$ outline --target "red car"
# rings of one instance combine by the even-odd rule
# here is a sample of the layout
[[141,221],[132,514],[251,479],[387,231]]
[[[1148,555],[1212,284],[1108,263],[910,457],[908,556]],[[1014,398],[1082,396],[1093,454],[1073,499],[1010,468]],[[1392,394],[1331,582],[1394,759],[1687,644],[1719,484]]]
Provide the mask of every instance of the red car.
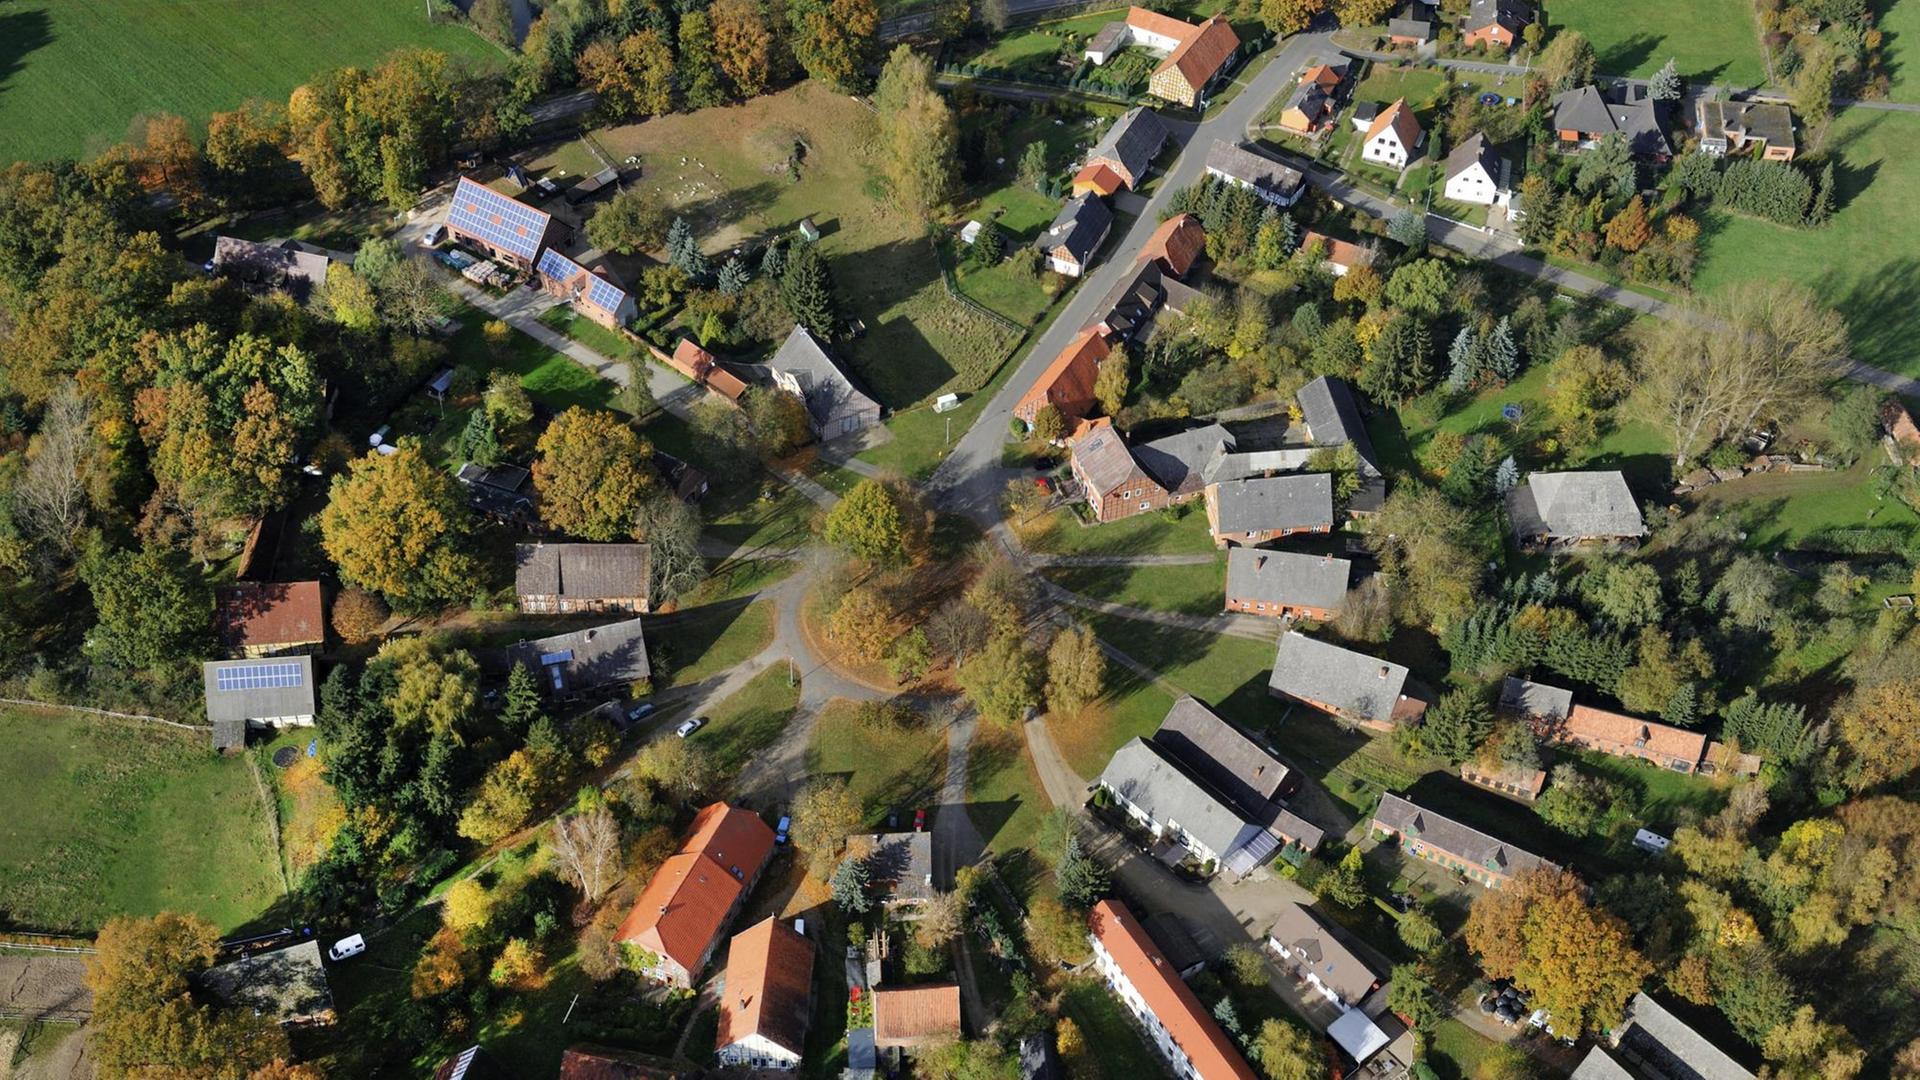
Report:
[[926,809],[916,809],[914,820],[914,831],[919,832],[925,830],[927,814]]

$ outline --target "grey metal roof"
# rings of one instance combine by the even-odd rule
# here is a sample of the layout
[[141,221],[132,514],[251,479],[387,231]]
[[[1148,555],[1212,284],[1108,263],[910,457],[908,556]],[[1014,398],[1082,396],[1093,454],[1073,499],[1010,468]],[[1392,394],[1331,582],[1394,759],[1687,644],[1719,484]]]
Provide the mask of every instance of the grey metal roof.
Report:
[[1216,487],[1217,532],[1224,533],[1285,529],[1330,528],[1333,522],[1333,499],[1331,475],[1326,473],[1296,473],[1286,475],[1219,482]]
[[1510,876],[1526,871],[1554,866],[1551,862],[1490,835],[1420,806],[1398,795],[1385,793],[1375,813],[1373,820],[1398,833],[1416,838],[1432,847],[1457,857],[1463,862],[1485,867]]
[[331,1013],[333,1006],[317,940],[310,939],[294,946],[257,954],[211,967],[199,976],[204,989],[228,1004],[247,1007],[283,1023],[317,1020]]
[[1431,5],[1414,0],[1410,1],[1398,9],[1388,21],[1389,35],[1429,38],[1433,35],[1434,10]]
[[1621,1066],[1602,1046],[1594,1045],[1572,1074],[1570,1080],[1639,1080]]
[[1105,24],[1088,43],[1085,52],[1095,52],[1110,55],[1123,44],[1128,33],[1128,26],[1124,20],[1115,20]]
[[212,730],[212,747],[217,751],[245,748],[247,724],[244,719],[223,719],[214,722]]
[[1076,262],[1085,264],[1110,230],[1113,215],[1103,200],[1091,191],[1070,200],[1064,205],[1046,231],[1040,234],[1035,246],[1048,253],[1064,247]]
[[1617,1055],[1629,1065],[1639,1065],[1673,1080],[1753,1080],[1753,1074],[1645,993],[1637,993],[1627,1006],[1627,1017],[1616,1045]]
[[642,629],[642,619],[635,618],[515,644],[507,649],[510,662],[527,664],[543,687],[554,693],[571,693],[650,677],[650,666]]
[[1119,748],[1098,780],[1158,823],[1177,822],[1185,831],[1214,852],[1222,860],[1263,831],[1262,826],[1252,823],[1186,772],[1165,751],[1138,736]]
[[1259,190],[1270,192],[1283,198],[1291,198],[1298,193],[1305,181],[1302,173],[1284,164],[1225,140],[1215,139],[1208,150],[1204,166],[1209,170],[1250,185]]
[[1282,449],[1218,454],[1208,462],[1203,477],[1208,484],[1221,484],[1276,472],[1295,472],[1304,468],[1314,450],[1310,447],[1286,447]]
[[1451,180],[1477,163],[1484,169],[1489,180],[1497,183],[1500,178],[1500,160],[1483,132],[1476,132],[1472,137],[1459,144],[1448,156],[1445,163],[1444,178]]
[[800,384],[802,396],[817,432],[825,431],[836,419],[852,414],[870,416],[869,423],[878,422],[881,405],[859,388],[812,334],[803,326],[796,324],[769,363],[770,367],[791,376]]
[[1507,506],[1515,534],[1523,539],[1543,535],[1553,539],[1643,537],[1648,531],[1638,507],[1621,471],[1586,471],[1530,474],[1527,481],[1507,494]]
[[1136,447],[1134,456],[1143,469],[1171,493],[1178,494],[1196,490],[1203,486],[1206,467],[1216,454],[1232,451],[1235,445],[1234,437],[1226,428],[1216,423],[1161,438]]
[[[313,660],[310,655],[213,661],[203,663],[203,680],[208,720],[219,730],[224,722],[287,717],[310,716],[315,712],[315,690]],[[219,673],[224,670],[240,671],[267,666],[277,667],[292,664],[292,674],[287,678],[267,681],[286,682],[292,685],[256,685],[263,680],[250,680],[248,685],[233,689],[220,689]]]
[[897,902],[921,902],[931,899],[934,891],[930,880],[933,872],[932,833],[924,831],[856,835],[848,840],[848,854],[864,859],[869,873],[869,882],[875,889],[886,893]]
[[1308,701],[1327,705],[1349,716],[1390,724],[1409,672],[1402,666],[1290,631],[1280,638],[1269,689]]
[[1466,26],[1466,31],[1471,32],[1497,23],[1516,35],[1533,20],[1532,8],[1519,0],[1472,0]]
[[1021,1065],[1022,1080],[1054,1080],[1059,1074],[1051,1034],[1046,1032],[1035,1032],[1024,1037],[1020,1042],[1018,1052]]
[[1099,496],[1123,486],[1142,472],[1118,431],[1111,427],[1102,425],[1074,443],[1073,457],[1093,494]]
[[1304,424],[1315,447],[1332,447],[1352,442],[1362,463],[1362,471],[1378,472],[1377,460],[1352,388],[1345,380],[1322,375],[1304,386],[1296,394]]
[[1308,909],[1297,903],[1285,903],[1267,935],[1275,941],[1303,955],[1302,965],[1349,1004],[1359,1003],[1381,978]]
[[1258,744],[1192,696],[1183,696],[1173,704],[1152,740],[1157,747],[1173,757],[1226,798],[1254,815],[1276,796],[1288,778],[1289,769]]
[[1500,707],[1528,717],[1549,721],[1563,720],[1570,715],[1573,704],[1573,694],[1571,690],[1551,686],[1509,676],[1503,682],[1500,698]]
[[1155,111],[1138,105],[1124,114],[1112,124],[1091,152],[1088,162],[1106,159],[1119,164],[1135,182],[1144,179],[1152,161],[1164,144],[1169,133]]
[[536,543],[516,545],[516,592],[523,596],[556,596],[584,600],[648,596],[650,546],[642,543]]
[[1629,87],[1608,93],[1590,84],[1563,92],[1552,100],[1552,127],[1558,131],[1574,131],[1590,135],[1603,135],[1614,132],[1625,134],[1633,154],[1640,157],[1658,157],[1671,155],[1671,145],[1660,121],[1658,104],[1640,88]]
[[1298,607],[1309,607],[1337,612],[1344,603],[1351,567],[1350,561],[1329,556],[1253,548],[1233,547],[1228,554],[1225,594],[1228,599],[1260,601]]

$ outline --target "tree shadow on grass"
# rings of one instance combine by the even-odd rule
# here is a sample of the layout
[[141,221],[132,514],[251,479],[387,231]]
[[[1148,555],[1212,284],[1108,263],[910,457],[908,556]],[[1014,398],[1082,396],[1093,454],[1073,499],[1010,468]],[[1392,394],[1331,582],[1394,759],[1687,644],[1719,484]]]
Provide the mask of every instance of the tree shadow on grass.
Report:
[[1817,293],[1830,299],[1848,320],[1853,356],[1866,363],[1892,370],[1912,369],[1915,346],[1920,338],[1920,260],[1912,256],[1902,256],[1869,275],[1842,277],[1840,271],[1828,270],[1813,284]]

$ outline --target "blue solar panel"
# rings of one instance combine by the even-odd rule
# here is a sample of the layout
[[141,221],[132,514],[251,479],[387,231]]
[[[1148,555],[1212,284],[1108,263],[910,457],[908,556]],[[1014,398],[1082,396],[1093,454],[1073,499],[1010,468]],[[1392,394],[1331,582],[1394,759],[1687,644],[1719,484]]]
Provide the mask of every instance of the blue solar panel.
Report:
[[610,312],[618,312],[628,295],[623,289],[552,248],[548,248],[542,253],[536,267],[539,273],[550,280],[564,284],[573,280],[580,275],[586,275],[586,300],[595,306]]
[[627,295],[623,290],[596,274],[591,280],[588,290],[588,298],[595,305],[610,312],[618,312]]
[[583,271],[582,267],[553,248],[548,248],[542,253],[536,268],[541,275],[559,282],[564,282]]
[[573,653],[571,649],[542,654],[539,661],[543,666],[571,662],[573,658]]
[[537,256],[551,216],[463,176],[456,189],[448,220],[450,227],[477,238],[494,247],[532,261]]
[[297,662],[274,662],[228,666],[216,669],[216,688],[220,691],[235,691],[300,687],[303,683],[302,665]]

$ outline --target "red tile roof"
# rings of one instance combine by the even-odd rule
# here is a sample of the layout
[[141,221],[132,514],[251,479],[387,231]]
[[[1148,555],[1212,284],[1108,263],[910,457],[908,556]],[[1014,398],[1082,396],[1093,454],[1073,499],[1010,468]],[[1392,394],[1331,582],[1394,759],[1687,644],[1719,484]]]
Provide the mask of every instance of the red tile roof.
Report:
[[588,1045],[578,1045],[564,1050],[556,1080],[677,1080],[684,1075],[667,1062],[651,1063],[657,1060],[635,1052]]
[[1257,1080],[1255,1073],[1124,904],[1106,899],[1095,906],[1088,919],[1093,934],[1156,1018],[1187,1057],[1198,1080]]
[[656,349],[655,354],[695,383],[703,385],[736,403],[745,390],[745,383],[719,365],[716,357],[690,339],[682,338],[671,355],[664,354]]
[[230,649],[276,645],[287,646],[324,642],[325,625],[321,584],[317,581],[293,582],[238,583],[219,590],[215,623],[219,639]]
[[1303,250],[1318,242],[1324,244],[1327,252],[1326,260],[1342,267],[1350,268],[1371,263],[1371,255],[1367,250],[1355,244],[1335,239],[1315,231],[1308,231],[1303,234],[1300,245]]
[[1299,85],[1315,84],[1329,90],[1337,86],[1341,80],[1340,72],[1328,65],[1320,64],[1306,70],[1299,79]]
[[1112,351],[1108,341],[1097,326],[1082,330],[1043,372],[1015,407],[1014,413],[1030,423],[1040,408],[1052,403],[1068,421],[1084,416],[1094,402],[1093,388],[1097,377],[1098,363]]
[[1901,402],[1889,399],[1883,406],[1881,413],[1883,426],[1898,444],[1910,447],[1920,446],[1920,431],[1909,412]]
[[1421,127],[1403,98],[1395,101],[1377,115],[1366,135],[1366,141],[1370,141],[1390,126],[1393,130],[1401,145],[1411,152],[1421,133]]
[[756,1034],[798,1055],[803,1052],[810,1014],[810,997],[814,950],[811,942],[778,917],[771,917],[735,936],[730,943],[726,968],[725,991],[720,1003],[716,1050]]
[[1205,247],[1205,233],[1200,219],[1194,214],[1179,214],[1163,222],[1148,240],[1139,257],[1139,261],[1154,259],[1161,261],[1165,270],[1177,277],[1184,277]]
[[716,802],[701,810],[682,849],[662,864],[619,927],[615,939],[666,956],[690,973],[695,972],[708,948],[722,928],[738,896],[749,887],[774,846],[774,834],[756,814]]
[[1125,179],[1106,162],[1090,162],[1079,171],[1072,179],[1072,187],[1076,194],[1086,190],[1092,190],[1103,196],[1110,196],[1126,185]]
[[1198,27],[1191,23],[1141,7],[1135,6],[1130,8],[1125,21],[1130,26],[1148,33],[1184,41],[1197,32]]
[[1616,744],[1639,748],[1655,755],[1698,763],[1706,751],[1706,737],[1702,734],[1639,718],[1576,704],[1565,721],[1548,733],[1552,738]]
[[878,988],[873,993],[875,1046],[880,1048],[922,1045],[946,1038],[958,1038],[962,1035],[959,988],[956,983],[897,988]]
[[1176,67],[1187,84],[1197,91],[1207,83],[1233,55],[1241,43],[1225,17],[1217,15],[1209,19],[1172,51],[1156,72]]

